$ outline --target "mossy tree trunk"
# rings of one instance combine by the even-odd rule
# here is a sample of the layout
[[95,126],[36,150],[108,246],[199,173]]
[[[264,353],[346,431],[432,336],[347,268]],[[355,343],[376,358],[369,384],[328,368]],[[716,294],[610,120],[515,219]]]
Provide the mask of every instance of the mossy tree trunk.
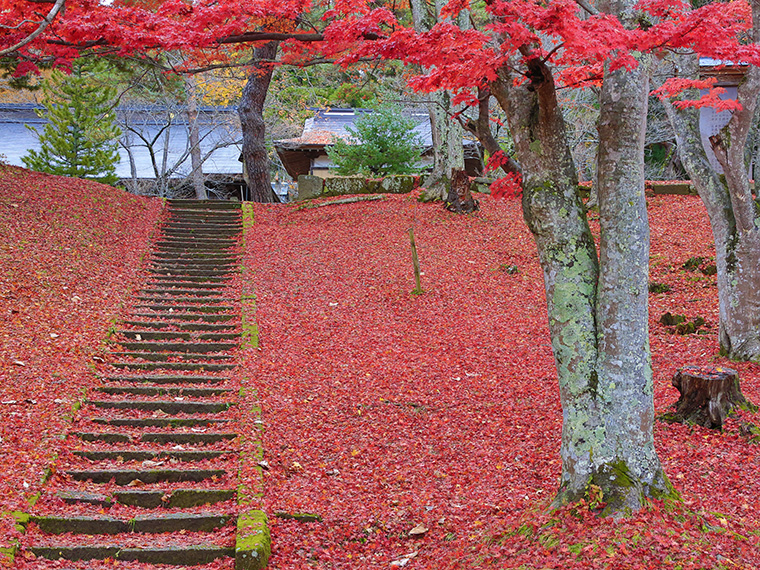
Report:
[[[605,70],[600,100],[598,167],[598,202],[600,214],[600,270],[596,306],[596,319],[598,346],[596,402],[604,412],[595,430],[604,435],[604,444],[595,448],[587,461],[595,466],[592,481],[607,495],[608,508],[616,512],[638,509],[643,498],[668,493],[670,489],[654,447],[653,428],[654,416],[652,371],[649,344],[648,315],[649,235],[645,195],[644,145],[649,86],[647,62],[640,59],[636,69]],[[623,21],[634,19],[632,1],[604,6],[612,13],[617,12]],[[577,494],[581,480],[569,476],[564,482],[564,491],[571,498]]]
[[501,70],[491,89],[507,115],[518,161],[523,169],[523,215],[535,238],[544,275],[551,338],[558,375],[563,414],[562,446],[562,474],[555,506],[578,500],[594,486],[601,488],[607,506],[604,514],[623,515],[639,509],[648,497],[659,497],[673,493],[654,449],[653,432],[654,407],[647,318],[648,264],[648,230],[644,198],[643,147],[647,85],[645,69],[607,73],[602,98],[602,124],[600,128],[600,205],[603,236],[599,261],[584,209],[577,191],[577,176],[567,142],[566,131],[551,70],[540,58],[527,55],[526,83],[513,82],[519,62]]
[[[423,182],[424,192],[422,198],[426,201],[443,200],[447,198],[451,183],[450,175],[452,171],[464,169],[464,155],[462,142],[463,128],[452,116],[459,110],[452,105],[450,91],[443,90],[429,94],[427,106],[430,118],[433,152],[433,169]],[[412,0],[410,3],[415,30],[423,32],[428,31],[440,20],[439,15],[445,3],[441,0],[436,0],[433,6],[421,0]],[[466,9],[458,17],[458,26],[465,27],[469,25],[469,13]]]
[[[668,100],[663,101],[672,126],[676,135],[679,157],[704,204],[709,218],[716,248],[717,282],[718,286],[720,343],[722,352],[736,360],[760,360],[760,286],[760,230],[744,162],[744,149],[748,130],[760,91],[760,69],[751,66],[746,80],[739,88],[740,101],[745,108],[742,112],[735,113],[717,140],[716,156],[729,176],[722,176],[712,167],[702,144],[699,126],[699,109],[678,109]],[[676,58],[675,63],[681,76],[698,77],[698,56],[682,55]],[[687,92],[681,98],[698,98],[699,93]]]

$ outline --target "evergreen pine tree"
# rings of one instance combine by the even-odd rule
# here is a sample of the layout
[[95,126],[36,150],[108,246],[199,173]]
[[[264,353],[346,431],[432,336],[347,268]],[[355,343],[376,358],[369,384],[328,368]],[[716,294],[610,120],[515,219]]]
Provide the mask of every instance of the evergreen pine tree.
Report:
[[102,64],[96,61],[74,60],[70,76],[54,69],[50,78],[43,86],[42,110],[37,115],[48,120],[41,134],[34,127],[28,127],[37,134],[41,147],[39,151],[31,150],[21,159],[27,167],[36,171],[72,177],[89,178],[111,184],[116,181],[115,164],[118,160],[118,139],[122,133],[115,123],[114,101],[117,90],[98,80],[97,75],[102,72]]
[[417,136],[413,131],[416,123],[401,116],[401,109],[391,106],[386,106],[376,111],[365,115],[356,120],[353,127],[346,127],[352,138],[349,142],[337,138],[332,148],[328,150],[328,155],[336,167],[336,173],[340,175],[360,174],[367,176],[382,176],[394,174],[410,174],[419,172],[418,162],[420,157],[421,144]]

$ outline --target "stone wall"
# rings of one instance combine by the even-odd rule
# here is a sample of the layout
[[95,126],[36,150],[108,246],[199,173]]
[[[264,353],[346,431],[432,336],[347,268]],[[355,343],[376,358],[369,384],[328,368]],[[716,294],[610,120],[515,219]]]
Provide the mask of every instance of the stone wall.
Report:
[[406,176],[402,175],[390,176],[379,179],[369,179],[362,177],[334,177],[323,179],[315,176],[301,175],[298,179],[298,195],[297,200],[305,200],[320,197],[337,196],[359,194],[394,194],[409,193],[415,188],[417,181],[416,176]]

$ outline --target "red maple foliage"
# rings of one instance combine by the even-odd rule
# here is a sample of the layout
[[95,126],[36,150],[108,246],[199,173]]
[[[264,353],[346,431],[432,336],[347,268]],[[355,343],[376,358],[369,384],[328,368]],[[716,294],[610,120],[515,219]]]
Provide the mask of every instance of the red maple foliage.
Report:
[[72,416],[72,409],[83,397],[83,393],[98,381],[92,368],[102,353],[109,326],[114,322],[124,301],[143,277],[140,267],[163,207],[159,200],[131,196],[120,190],[93,182],[39,174],[18,168],[0,166],[0,358],[0,439],[4,453],[0,454],[0,513],[0,547],[7,547],[18,534],[8,511],[26,509],[30,498],[40,491],[44,471],[51,463]]
[[[245,264],[252,275],[261,340],[260,355],[245,377],[262,399],[265,434],[265,505],[267,511],[318,513],[324,520],[316,524],[273,518],[273,568],[433,568],[713,568],[730,559],[732,567],[750,569],[760,566],[760,517],[752,506],[758,480],[756,447],[741,434],[738,420],[730,420],[724,433],[657,422],[656,445],[666,470],[685,502],[675,505],[655,504],[623,522],[595,518],[598,496],[555,513],[545,511],[558,486],[561,414],[539,264],[517,200],[481,199],[481,211],[463,218],[403,195],[378,202],[313,209],[256,206],[253,230],[248,231]],[[689,258],[714,256],[709,226],[698,197],[650,197],[652,236],[652,280],[671,285],[671,292],[650,295],[656,408],[663,413],[678,397],[669,380],[680,365],[713,363],[739,368],[746,396],[760,403],[760,366],[725,362],[717,356],[717,303],[715,277],[681,268]],[[664,311],[706,318],[705,334],[678,336],[657,321]],[[407,229],[414,227],[422,268],[423,295],[411,295],[414,284]],[[744,420],[758,422],[758,415],[747,414]]]

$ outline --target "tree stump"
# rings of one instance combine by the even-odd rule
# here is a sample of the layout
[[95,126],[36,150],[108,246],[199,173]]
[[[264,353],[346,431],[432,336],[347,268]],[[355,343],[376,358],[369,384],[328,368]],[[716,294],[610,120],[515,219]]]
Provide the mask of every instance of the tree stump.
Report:
[[665,419],[669,421],[697,424],[712,429],[721,429],[726,418],[735,408],[751,409],[755,407],[741,394],[738,374],[734,369],[715,367],[703,367],[691,365],[682,368],[677,371],[672,380],[673,386],[677,388],[681,395],[678,401],[674,404],[675,412],[667,414]]
[[470,189],[470,180],[465,170],[452,170],[451,183],[450,189],[445,204],[446,209],[453,212],[460,213],[471,213],[475,211],[479,208],[479,203],[472,196]]

